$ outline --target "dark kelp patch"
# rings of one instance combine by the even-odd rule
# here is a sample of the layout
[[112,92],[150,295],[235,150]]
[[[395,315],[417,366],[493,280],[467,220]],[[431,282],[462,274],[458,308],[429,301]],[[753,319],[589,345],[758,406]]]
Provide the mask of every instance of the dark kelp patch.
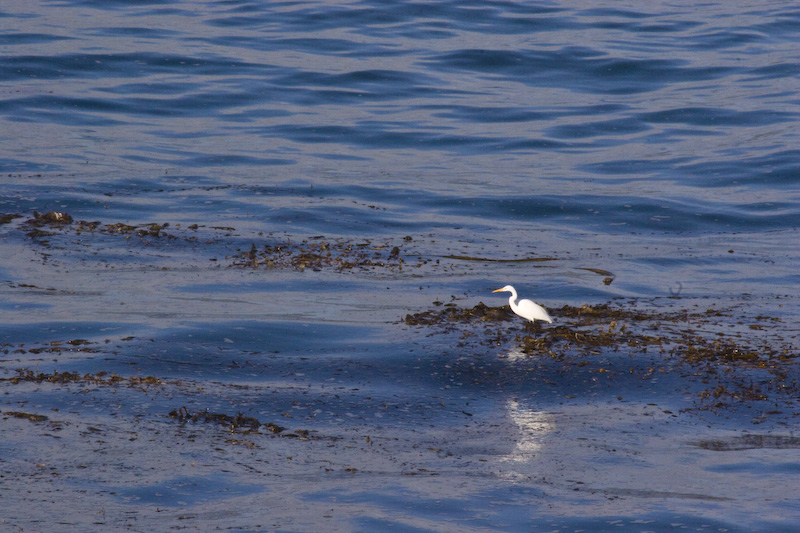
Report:
[[6,411],[1,413],[8,417],[14,417],[19,418],[26,419],[32,422],[43,422],[48,420],[47,416],[22,412],[14,411]]
[[17,218],[19,218],[23,215],[15,214],[10,214],[0,213],[0,225],[7,224],[11,222],[13,220]]
[[212,423],[224,426],[231,432],[241,432],[249,434],[260,434],[262,429],[273,436],[303,440],[311,440],[313,436],[310,430],[294,430],[286,433],[286,428],[272,422],[262,423],[256,418],[245,416],[240,412],[235,415],[230,415],[222,413],[214,413],[204,410],[190,413],[187,407],[183,406],[178,409],[170,411],[169,416],[182,424],[190,423]]
[[435,309],[406,315],[404,321],[407,325],[416,326],[420,325],[433,326],[441,326],[449,324],[466,323],[478,321],[483,322],[499,322],[511,320],[514,316],[508,307],[491,308],[481,302],[472,308],[460,308],[453,304],[446,304],[443,309]]
[[71,225],[73,223],[73,219],[69,214],[55,211],[44,214],[34,211],[33,216],[24,223],[23,227],[26,231],[27,235],[32,238],[39,238],[55,235],[54,231],[48,231],[42,228],[56,229]]
[[[27,382],[62,384],[86,384],[98,386],[115,386],[124,385],[142,390],[152,387],[162,386],[167,382],[152,376],[142,377],[138,376],[124,377],[114,373],[100,372],[92,374],[81,374],[77,372],[61,372],[43,373],[28,369],[16,369],[17,375],[6,378],[0,378],[0,381],[16,384]],[[181,382],[170,382],[170,384],[181,385]]]
[[[5,355],[44,354],[59,354],[64,352],[75,353],[98,353],[99,351],[92,342],[84,339],[75,339],[66,341],[53,341],[39,345],[28,347],[24,345],[0,344],[0,353]],[[49,291],[55,291],[55,289],[44,289],[31,285],[19,284],[18,287]]]
[[187,408],[184,406],[176,410],[170,411],[169,416],[176,419],[181,422],[196,422],[200,421],[208,423],[215,423],[227,426],[232,431],[239,429],[250,430],[257,430],[261,425],[258,419],[244,416],[241,412],[234,416],[223,414],[209,412],[208,410],[200,411],[190,414]]
[[356,243],[346,240],[332,240],[319,237],[296,242],[288,240],[275,244],[265,244],[258,246],[253,242],[249,250],[241,250],[226,259],[232,260],[229,267],[257,269],[261,268],[274,269],[315,270],[332,269],[338,271],[361,269],[387,268],[394,270],[401,270],[404,264],[400,247],[387,243],[376,243],[365,241]]
[[500,262],[507,263],[556,261],[558,258],[548,257],[509,259],[493,259],[462,255],[448,255],[424,254],[413,248],[411,235],[403,237],[401,243],[391,240],[377,241],[366,239],[359,241],[340,238],[327,238],[323,235],[300,240],[293,240],[288,237],[279,242],[258,243],[252,242],[250,249],[240,249],[228,258],[231,262],[230,267],[238,268],[291,269],[301,271],[308,269],[316,271],[331,269],[336,271],[388,269],[393,272],[401,272],[405,269],[418,268],[428,265],[433,268],[455,269],[458,262]]
[[800,437],[784,435],[756,434],[747,434],[739,436],[735,436],[725,439],[703,440],[689,443],[703,449],[714,451],[736,451],[756,449],[800,449]]
[[[55,236],[61,234],[74,234],[79,236],[96,235],[121,236],[126,238],[137,237],[144,239],[182,240],[193,243],[200,242],[197,235],[187,234],[181,224],[172,225],[168,222],[159,223],[151,222],[134,225],[121,222],[105,223],[98,221],[75,220],[69,213],[53,211],[44,214],[34,211],[33,215],[21,224],[20,228],[29,237],[38,240],[39,244],[48,244],[47,240],[41,238]],[[207,226],[194,223],[186,227],[194,233],[200,228]],[[217,227],[211,227],[216,231],[232,232],[234,228]],[[5,224],[22,215],[10,215]]]

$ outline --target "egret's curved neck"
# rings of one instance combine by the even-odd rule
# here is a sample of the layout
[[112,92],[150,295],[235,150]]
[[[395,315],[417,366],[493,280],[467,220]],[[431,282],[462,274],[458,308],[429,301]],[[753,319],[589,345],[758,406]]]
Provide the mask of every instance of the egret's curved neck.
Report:
[[511,292],[511,296],[509,298],[509,305],[513,308],[516,304],[517,295],[516,290],[512,289],[508,292]]

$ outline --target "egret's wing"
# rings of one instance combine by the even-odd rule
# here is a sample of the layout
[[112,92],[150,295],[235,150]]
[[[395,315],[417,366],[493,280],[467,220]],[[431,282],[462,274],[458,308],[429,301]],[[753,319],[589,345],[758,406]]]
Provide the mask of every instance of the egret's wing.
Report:
[[552,319],[544,308],[530,300],[526,299],[518,301],[519,315],[532,321],[537,320],[546,321],[544,322],[552,323]]

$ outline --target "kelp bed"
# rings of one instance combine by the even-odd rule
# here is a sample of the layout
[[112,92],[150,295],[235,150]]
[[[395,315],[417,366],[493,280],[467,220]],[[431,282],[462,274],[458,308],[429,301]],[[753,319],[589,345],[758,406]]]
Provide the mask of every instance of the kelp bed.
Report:
[[[610,353],[621,353],[633,358],[640,354],[659,354],[660,367],[649,366],[643,371],[642,380],[657,373],[673,372],[697,377],[709,386],[698,394],[696,409],[717,410],[748,402],[758,402],[775,407],[764,410],[766,414],[781,414],[781,405],[796,409],[800,394],[797,378],[797,358],[800,353],[791,338],[785,339],[776,331],[759,339],[745,333],[779,330],[780,318],[755,316],[750,323],[735,318],[736,309],[726,310],[711,308],[694,311],[685,310],[660,312],[652,307],[646,310],[637,309],[642,302],[621,299],[611,303],[576,307],[567,305],[549,311],[554,320],[554,324],[530,323],[513,314],[508,306],[493,308],[481,303],[471,308],[460,308],[453,303],[405,316],[405,325],[431,330],[431,334],[449,334],[459,339],[457,345],[467,349],[470,345],[498,346],[517,345],[521,353],[530,358],[546,358],[565,363],[565,367],[592,365],[592,358]],[[733,333],[723,331],[730,328],[732,321],[737,327]],[[602,373],[610,371],[598,366],[594,371]],[[671,303],[679,302],[680,298],[671,298]],[[631,366],[629,372],[637,371]]]
[[[54,371],[50,373],[39,372],[27,369],[17,369],[15,376],[0,378],[0,382],[16,385],[25,383],[76,386],[75,392],[86,392],[91,388],[102,387],[112,389],[127,388],[146,393],[153,391],[173,391],[190,388],[192,384],[177,380],[164,380],[151,376],[132,376],[124,377],[114,373],[100,372],[94,373],[62,372]],[[273,422],[262,422],[255,417],[247,416],[240,412],[234,415],[212,412],[206,409],[191,412],[185,405],[169,412],[168,417],[182,425],[203,423],[220,426],[230,432],[245,435],[258,435],[263,434],[286,438],[296,438],[302,440],[308,440],[316,437],[309,430],[301,429],[290,431],[285,427]],[[6,410],[0,412],[0,416],[26,419],[32,422],[47,422],[50,417],[40,414]]]
[[[671,297],[659,303],[624,299],[597,305],[565,306],[549,310],[556,321],[551,325],[531,325],[511,313],[507,307],[489,307],[482,303],[468,308],[434,302],[430,309],[409,313],[399,322],[430,335],[453,335],[456,347],[479,354],[502,347],[516,347],[527,358],[546,358],[564,363],[564,368],[592,365],[592,359],[607,353],[623,353],[632,358],[644,353],[660,354],[663,365],[646,369],[642,379],[657,373],[674,372],[698,378],[707,385],[697,396],[696,409],[717,410],[748,402],[774,405],[764,413],[779,413],[782,408],[796,409],[800,393],[797,381],[797,338],[783,336],[781,318],[764,316],[737,317],[738,309],[680,309],[681,297]],[[397,241],[355,240],[315,236],[298,239],[260,234],[245,246],[240,245],[225,256],[226,268],[254,270],[263,269],[330,271],[341,273],[372,271],[400,277],[427,269],[456,270],[458,264],[499,260],[449,254],[429,255],[414,246],[416,240],[409,235]],[[91,247],[93,238],[122,237],[132,246],[160,244],[162,251],[176,245],[185,253],[188,243],[194,255],[209,254],[201,259],[216,261],[219,249],[232,241],[235,228],[200,224],[149,223],[136,225],[80,221],[63,212],[35,213],[29,219],[17,214],[0,214],[0,224],[14,224],[17,218],[25,219],[15,227],[38,246],[67,248],[79,239],[81,247]],[[180,385],[155,378],[122,377],[101,372],[89,375],[66,373],[41,374],[28,369],[20,369],[17,376],[2,378],[7,383],[82,383],[100,386],[158,387]],[[103,348],[80,338],[31,347],[0,345],[0,352],[8,354],[66,351],[102,352]],[[170,414],[179,423],[217,422],[237,430],[254,428],[242,422],[241,415],[190,413],[178,405]],[[581,268],[603,276],[604,285],[612,284],[614,275],[604,269]],[[552,257],[514,259],[509,261],[557,261]],[[260,424],[272,434],[282,434],[274,427]],[[17,287],[40,288],[21,282]],[[609,372],[600,365],[594,371]],[[52,242],[62,236],[67,240]]]

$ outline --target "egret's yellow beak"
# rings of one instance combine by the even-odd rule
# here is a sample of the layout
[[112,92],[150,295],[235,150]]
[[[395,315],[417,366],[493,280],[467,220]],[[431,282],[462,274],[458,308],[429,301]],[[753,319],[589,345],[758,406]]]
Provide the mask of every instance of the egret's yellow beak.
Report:
[[502,292],[504,290],[502,289],[499,289],[491,291],[494,293],[498,292]]

